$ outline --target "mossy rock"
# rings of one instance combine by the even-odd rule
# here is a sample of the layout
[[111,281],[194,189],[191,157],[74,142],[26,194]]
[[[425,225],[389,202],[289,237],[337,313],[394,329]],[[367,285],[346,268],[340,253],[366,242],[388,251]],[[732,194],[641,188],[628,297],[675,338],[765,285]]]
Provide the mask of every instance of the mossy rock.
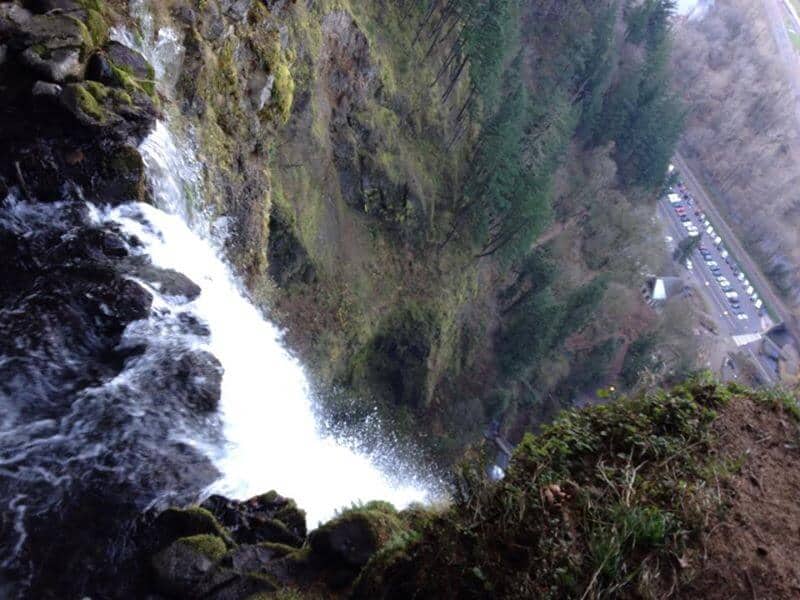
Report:
[[211,512],[201,507],[194,506],[185,509],[169,508],[158,515],[152,526],[152,535],[153,547],[158,550],[166,546],[177,539],[205,534],[220,537],[229,548],[235,546],[229,534],[219,523]]
[[210,573],[217,562],[224,557],[227,549],[224,541],[218,536],[207,534],[201,534],[192,536],[180,538],[153,556],[151,563],[159,590],[169,595],[180,597],[192,597],[195,590],[202,580]]
[[102,89],[92,84],[95,82],[82,82],[65,86],[60,97],[61,104],[79,121],[87,125],[104,126],[110,124],[112,120],[119,119],[104,107],[104,101],[108,95],[101,93]]
[[353,382],[365,381],[378,395],[398,406],[421,409],[427,405],[426,383],[428,375],[428,360],[440,329],[435,313],[427,307],[413,303],[399,309],[387,318],[373,338],[354,359],[352,369]]
[[394,509],[384,503],[380,503],[352,509],[346,511],[331,521],[323,525],[309,535],[309,543],[311,550],[311,558],[322,562],[349,568],[360,569],[394,536],[406,530]]

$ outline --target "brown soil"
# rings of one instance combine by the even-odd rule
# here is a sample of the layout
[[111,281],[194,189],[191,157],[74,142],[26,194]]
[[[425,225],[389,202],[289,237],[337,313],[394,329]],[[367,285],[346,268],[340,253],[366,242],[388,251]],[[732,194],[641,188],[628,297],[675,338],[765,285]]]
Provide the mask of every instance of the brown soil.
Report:
[[690,565],[699,571],[694,581],[677,596],[690,599],[727,600],[737,598],[776,600],[800,598],[800,429],[794,420],[780,410],[767,410],[749,400],[735,400],[714,425],[725,453],[721,458],[734,464],[744,458],[743,466],[721,489],[726,501],[726,509],[719,519],[711,523],[697,564]]

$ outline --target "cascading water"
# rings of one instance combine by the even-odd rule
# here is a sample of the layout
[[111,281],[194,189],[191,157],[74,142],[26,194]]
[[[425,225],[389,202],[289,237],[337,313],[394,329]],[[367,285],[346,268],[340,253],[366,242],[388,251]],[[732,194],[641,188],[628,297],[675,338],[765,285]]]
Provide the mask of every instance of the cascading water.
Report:
[[[202,194],[201,170],[190,143],[177,143],[167,123],[160,122],[140,147],[153,186],[157,205],[169,214],[148,206],[124,207],[108,212],[104,219],[119,223],[125,231],[144,242],[145,252],[155,265],[183,273],[202,287],[201,295],[189,306],[180,306],[208,325],[211,334],[207,349],[221,362],[224,369],[220,411],[226,442],[221,448],[209,448],[209,455],[224,477],[212,487],[213,491],[242,499],[272,488],[296,499],[306,510],[311,525],[331,516],[335,510],[358,501],[384,499],[401,506],[426,499],[428,493],[418,480],[410,485],[389,480],[366,456],[319,432],[313,409],[308,381],[302,368],[283,347],[279,331],[248,301],[241,287],[222,258],[221,239],[215,239],[205,218],[197,213],[196,199]],[[170,29],[155,30],[145,4],[138,1],[135,6],[141,25],[140,49],[153,64],[157,75],[177,72],[183,52],[178,35]],[[114,34],[131,45],[137,40],[122,30]]]
[[[211,333],[206,349],[220,361],[224,369],[220,413],[227,442],[219,448],[207,447],[210,457],[224,477],[212,487],[214,491],[242,499],[273,488],[295,499],[306,509],[311,525],[331,516],[336,509],[358,501],[382,499],[404,506],[413,501],[425,501],[426,493],[422,486],[394,484],[366,457],[318,432],[308,382],[302,368],[282,346],[280,334],[245,297],[229,268],[219,256],[219,249],[190,229],[180,216],[168,214],[149,205],[122,206],[106,212],[103,219],[120,224],[124,231],[143,242],[143,251],[156,266],[181,272],[199,285],[203,291],[192,304],[175,306],[175,312],[188,312],[207,325]],[[171,154],[178,148],[162,124],[142,146],[146,164],[159,164],[158,173],[174,176],[181,171],[168,169],[168,163],[187,163]],[[168,178],[157,183],[157,195],[171,207],[181,205],[180,199],[162,196],[171,190],[178,193],[187,187]]]
[[[273,489],[298,500],[312,526],[353,502],[381,499],[403,506],[429,497],[422,481],[391,479],[376,464],[378,458],[396,474],[402,471],[388,453],[379,457],[360,452],[353,443],[319,431],[306,373],[282,345],[280,332],[252,305],[223,257],[224,227],[202,211],[202,168],[194,155],[190,131],[168,120],[159,124],[140,147],[159,208],[137,204],[99,209],[74,201],[50,204],[28,203],[12,196],[0,203],[0,250],[13,252],[13,259],[0,264],[0,510],[0,597],[40,597],[36,579],[46,580],[46,594],[55,589],[93,590],[99,576],[83,565],[103,565],[107,584],[122,590],[116,576],[137,560],[131,543],[137,517],[150,508],[191,501],[213,492],[241,499]],[[183,51],[173,30],[154,31],[151,20],[145,20],[141,38],[117,30],[113,35],[142,50],[160,74],[175,73]],[[162,91],[168,95],[172,83],[162,80]]]

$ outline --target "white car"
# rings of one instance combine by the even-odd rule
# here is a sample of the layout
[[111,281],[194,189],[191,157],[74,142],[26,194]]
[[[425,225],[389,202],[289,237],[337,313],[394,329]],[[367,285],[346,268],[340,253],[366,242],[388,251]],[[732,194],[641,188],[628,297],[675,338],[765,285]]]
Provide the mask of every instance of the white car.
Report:
[[689,270],[693,270],[693,264],[691,260],[692,259],[686,259],[685,265],[688,271]]
[[727,250],[723,249],[720,253],[721,257],[724,259],[728,258],[729,254]]
[[688,230],[688,236],[691,237],[697,237],[701,234],[700,233],[696,228],[694,229],[692,229]]
[[750,295],[754,294],[755,291],[753,287],[751,286],[750,286],[746,288],[746,292],[749,296]]
[[737,315],[737,319],[740,320],[745,321],[743,320],[748,320],[749,318],[747,314],[742,313],[742,314]]
[[715,232],[715,230],[710,226],[709,225],[706,229],[706,231],[709,235],[713,236]]
[[714,239],[714,243],[719,246],[722,242],[722,238],[720,236],[716,236]]
[[718,263],[715,261],[710,259],[705,261],[707,266],[708,265],[711,268],[718,267]]
[[755,308],[759,309],[760,310],[763,306],[763,302],[761,299],[757,299],[754,303]]
[[736,277],[740,282],[744,282],[745,278],[745,274],[740,272]]

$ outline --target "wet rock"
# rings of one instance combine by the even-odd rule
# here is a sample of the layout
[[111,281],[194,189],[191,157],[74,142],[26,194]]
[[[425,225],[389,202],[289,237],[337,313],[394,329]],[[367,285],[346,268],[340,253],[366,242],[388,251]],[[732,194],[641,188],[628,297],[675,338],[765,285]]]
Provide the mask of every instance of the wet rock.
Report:
[[233,542],[211,512],[198,506],[194,506],[184,509],[170,508],[160,513],[155,519],[150,527],[150,532],[148,537],[149,547],[153,553],[160,551],[180,538],[201,535],[212,535],[223,539],[228,547],[232,546]]
[[122,70],[136,79],[152,81],[155,76],[154,69],[145,58],[142,54],[118,42],[112,40],[103,46],[102,51],[107,59],[115,67]]
[[50,51],[46,54],[40,54],[39,48],[27,48],[21,55],[24,63],[36,71],[40,75],[51,81],[60,83],[70,80],[75,80],[80,76],[83,69],[80,49],[68,48],[57,48]]
[[93,42],[86,26],[79,20],[72,16],[56,12],[47,14],[37,14],[26,20],[19,27],[19,34],[12,39],[12,44],[18,46],[22,62],[41,76],[51,81],[59,83],[79,78],[83,71],[82,60],[86,58]]
[[394,511],[382,506],[373,508],[354,509],[346,512],[312,532],[308,538],[313,557],[326,564],[339,565],[345,569],[352,568],[355,572],[366,564],[373,555],[395,534],[402,530],[402,526]]
[[193,592],[196,597],[212,600],[236,600],[261,598],[260,594],[268,594],[279,589],[272,578],[268,575],[256,572],[242,573],[227,569],[217,569],[204,579]]
[[212,496],[202,505],[214,514],[220,522],[231,534],[237,543],[253,544],[263,542],[273,542],[298,547],[302,545],[307,533],[304,511],[298,509],[294,501],[281,496],[273,491],[244,502],[229,499],[219,496]]
[[177,402],[181,402],[196,411],[205,412],[210,412],[216,409],[220,399],[223,369],[219,361],[211,353],[200,350],[184,350],[181,354],[174,356],[159,369],[152,373],[152,380],[148,386],[154,390],[161,389]]
[[0,40],[8,39],[13,35],[19,32],[21,27],[30,20],[33,15],[31,12],[15,3],[8,2],[4,2],[0,4]]
[[291,223],[284,210],[274,203],[270,213],[268,255],[268,273],[278,286],[285,287],[292,283],[312,283],[316,278],[316,273],[313,265],[305,249],[295,234]]
[[194,597],[194,591],[203,579],[212,569],[217,561],[223,557],[226,551],[226,547],[222,539],[213,535],[203,534],[179,539],[155,555],[152,560],[152,565],[158,589],[164,593],[180,597]]
[[197,298],[201,292],[201,288],[186,276],[176,271],[169,269],[162,269],[149,264],[134,267],[132,274],[152,285],[161,293],[166,296],[174,298],[179,297],[191,301]]
[[32,95],[52,98],[57,99],[60,95],[63,88],[58,84],[41,81],[37,81],[32,88]]
[[221,0],[220,4],[223,12],[235,21],[242,21],[249,11],[252,4],[252,0]]

